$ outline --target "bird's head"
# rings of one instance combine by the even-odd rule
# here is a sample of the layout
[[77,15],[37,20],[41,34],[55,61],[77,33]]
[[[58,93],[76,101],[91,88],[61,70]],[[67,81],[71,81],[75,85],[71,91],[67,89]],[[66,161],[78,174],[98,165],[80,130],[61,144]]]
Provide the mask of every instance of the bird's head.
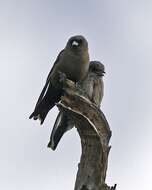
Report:
[[104,77],[105,72],[105,68],[103,64],[101,62],[97,61],[92,61],[90,62],[89,71],[94,73],[97,74],[97,75],[102,77],[103,75]]
[[83,52],[87,50],[88,50],[88,43],[86,39],[82,36],[80,35],[76,35],[78,36],[74,36],[69,39],[67,43],[66,48],[70,49],[75,52],[79,52],[83,51]]

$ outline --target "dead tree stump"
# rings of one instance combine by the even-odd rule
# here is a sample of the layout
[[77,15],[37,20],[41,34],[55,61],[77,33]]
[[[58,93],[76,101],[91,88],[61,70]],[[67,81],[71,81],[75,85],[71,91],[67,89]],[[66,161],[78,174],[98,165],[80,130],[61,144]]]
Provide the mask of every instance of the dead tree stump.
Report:
[[109,142],[111,135],[111,131],[108,123],[102,111],[98,108],[84,96],[82,91],[71,82],[68,79],[64,85],[65,95],[61,99],[61,100],[58,104],[59,109],[66,111],[69,116],[75,121],[75,126],[78,132],[81,139],[82,153],[80,162],[78,165],[78,170],[75,185],[75,190],[116,190],[116,185],[109,187],[105,182],[108,163],[108,157],[110,149]]

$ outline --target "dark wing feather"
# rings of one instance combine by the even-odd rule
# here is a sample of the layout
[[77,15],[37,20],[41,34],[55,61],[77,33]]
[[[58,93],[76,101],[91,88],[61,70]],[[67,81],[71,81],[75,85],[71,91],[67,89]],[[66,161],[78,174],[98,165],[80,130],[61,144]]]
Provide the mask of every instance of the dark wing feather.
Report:
[[54,64],[49,73],[47,77],[47,79],[45,85],[42,90],[37,102],[36,105],[37,107],[37,105],[42,99],[43,98],[49,83],[51,74],[55,66],[58,62],[64,52],[64,48],[59,54],[57,57],[57,58],[54,63]]
[[43,123],[46,116],[49,111],[55,104],[55,103],[59,101],[63,90],[55,88],[52,84],[50,79],[52,71],[57,63],[59,62],[59,60],[63,54],[64,52],[64,50],[62,50],[59,54],[52,68],[47,77],[47,79],[45,85],[42,90],[35,107],[34,112],[30,115],[29,119],[31,119],[33,117],[34,119],[38,119],[38,117],[41,121],[41,125]]
[[46,92],[46,93],[42,99],[36,106],[34,111],[30,116],[29,118],[31,119],[33,117],[34,119],[38,119],[38,117],[41,121],[41,125],[44,121],[46,116],[51,108],[54,107],[55,103],[57,103],[59,101],[62,94],[62,89],[58,89],[54,87],[51,83],[50,81],[48,87],[48,88]]

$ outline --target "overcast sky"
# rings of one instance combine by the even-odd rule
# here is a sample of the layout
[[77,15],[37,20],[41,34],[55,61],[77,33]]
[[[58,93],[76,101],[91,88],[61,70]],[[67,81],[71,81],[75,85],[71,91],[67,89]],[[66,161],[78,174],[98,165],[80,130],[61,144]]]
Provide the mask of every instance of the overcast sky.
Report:
[[53,108],[50,112],[42,128],[38,122],[32,121],[28,119],[29,115],[33,110],[37,99],[44,84],[48,73],[61,49],[63,49],[69,37],[78,34],[84,35],[88,39],[90,56],[91,60],[99,60],[105,65],[106,71],[106,75],[104,79],[105,85],[105,92],[103,102],[101,108],[105,114],[110,124],[113,135],[110,142],[112,147],[109,157],[109,164],[107,176],[107,182],[109,185],[118,184],[118,190],[152,190],[152,184],[152,116],[151,117],[152,110],[152,73],[152,0],[88,0],[84,1],[80,0],[74,1],[68,0],[0,0],[0,63],[1,67],[0,72],[1,91],[0,96],[0,113],[1,117],[0,134],[0,189],[5,190],[72,190],[74,186],[77,170],[77,165],[80,159],[81,150],[79,137],[75,129],[66,134],[61,141],[55,153],[46,147],[54,122],[58,112],[57,108]]

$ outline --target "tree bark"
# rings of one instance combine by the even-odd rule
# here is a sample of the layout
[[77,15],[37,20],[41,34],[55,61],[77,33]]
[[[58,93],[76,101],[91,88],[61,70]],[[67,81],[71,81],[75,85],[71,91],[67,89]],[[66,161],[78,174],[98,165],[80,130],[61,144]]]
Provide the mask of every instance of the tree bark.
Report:
[[66,111],[69,116],[75,121],[75,126],[78,132],[81,139],[82,153],[80,162],[78,165],[78,170],[74,190],[116,190],[116,185],[109,187],[105,182],[108,163],[108,157],[110,149],[109,142],[111,135],[111,131],[108,123],[102,111],[86,98],[81,90],[77,87],[71,81],[67,80],[64,85],[65,95],[61,97],[61,101],[58,104],[59,109]]

